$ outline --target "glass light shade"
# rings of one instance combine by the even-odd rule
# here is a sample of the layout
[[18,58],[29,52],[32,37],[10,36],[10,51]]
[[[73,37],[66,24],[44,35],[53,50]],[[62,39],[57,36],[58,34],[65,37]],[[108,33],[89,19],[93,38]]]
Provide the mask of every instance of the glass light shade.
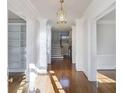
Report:
[[56,22],[59,24],[67,23],[66,16],[66,12],[65,14],[64,10],[61,10],[57,12],[58,21]]

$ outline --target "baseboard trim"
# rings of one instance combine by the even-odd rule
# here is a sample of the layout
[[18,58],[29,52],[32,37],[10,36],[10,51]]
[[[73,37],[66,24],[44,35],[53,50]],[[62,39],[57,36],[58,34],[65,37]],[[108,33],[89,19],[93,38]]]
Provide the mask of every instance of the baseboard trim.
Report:
[[8,69],[8,72],[25,72],[25,69]]
[[97,71],[116,71],[116,69],[97,69]]

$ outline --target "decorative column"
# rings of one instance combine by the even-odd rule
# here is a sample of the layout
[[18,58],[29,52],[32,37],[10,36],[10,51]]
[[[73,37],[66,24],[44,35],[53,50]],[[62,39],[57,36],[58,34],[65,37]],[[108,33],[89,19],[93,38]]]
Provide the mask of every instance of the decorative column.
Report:
[[30,81],[29,74],[30,74],[29,69],[29,64],[34,64],[35,63],[34,60],[34,53],[33,55],[34,51],[34,35],[35,25],[35,21],[30,19],[27,19],[26,22],[26,77],[27,81]]
[[89,54],[88,59],[88,80],[92,81],[96,81],[97,77],[96,78],[97,72],[97,66],[96,59],[97,55],[96,57],[97,53],[97,50],[96,52],[97,45],[96,47],[97,43],[96,34],[96,21],[91,19],[89,20],[88,21],[88,56]]
[[37,66],[39,69],[39,73],[47,73],[47,20],[45,19],[40,19],[39,21],[40,25],[39,32],[39,40],[40,38],[39,43],[39,56]]
[[84,35],[82,27],[82,21],[80,20],[76,20],[76,70],[79,71],[83,71],[83,68],[84,56],[85,58],[84,53],[84,38],[83,37]]
[[47,25],[47,63],[50,64],[51,64],[51,26],[49,25]]

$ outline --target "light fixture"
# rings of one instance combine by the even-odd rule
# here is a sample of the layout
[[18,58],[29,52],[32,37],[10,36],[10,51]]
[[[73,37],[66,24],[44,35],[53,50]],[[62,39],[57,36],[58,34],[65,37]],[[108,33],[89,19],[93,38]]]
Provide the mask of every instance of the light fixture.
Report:
[[66,24],[67,23],[66,14],[63,8],[63,6],[64,0],[60,0],[61,6],[60,10],[57,12],[57,17],[58,19],[57,24]]

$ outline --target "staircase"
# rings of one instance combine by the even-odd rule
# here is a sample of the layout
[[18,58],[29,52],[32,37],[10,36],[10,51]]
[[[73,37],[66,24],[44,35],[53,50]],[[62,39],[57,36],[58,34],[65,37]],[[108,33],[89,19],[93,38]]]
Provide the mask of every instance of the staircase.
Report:
[[54,44],[56,43],[52,44],[51,57],[57,59],[55,58],[59,59],[63,59],[63,54],[62,56],[61,48],[59,43]]

